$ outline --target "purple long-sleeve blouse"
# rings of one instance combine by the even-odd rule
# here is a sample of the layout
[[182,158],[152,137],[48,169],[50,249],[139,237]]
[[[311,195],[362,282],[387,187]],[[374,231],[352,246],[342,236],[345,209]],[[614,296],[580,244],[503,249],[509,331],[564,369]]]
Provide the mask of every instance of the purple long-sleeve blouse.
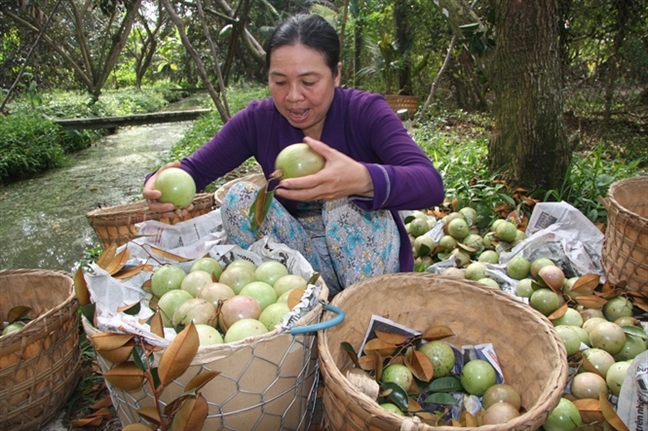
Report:
[[[364,164],[369,171],[373,182],[374,194],[372,198],[356,196],[351,197],[358,206],[368,211],[386,209],[391,211],[397,223],[401,237],[400,260],[401,271],[411,271],[413,267],[411,244],[398,211],[420,209],[440,204],[445,196],[441,177],[427,156],[408,134],[401,121],[381,95],[337,87],[333,101],[327,113],[320,141]],[[268,177],[274,170],[274,162],[279,152],[288,145],[302,141],[304,137],[303,131],[292,126],[276,109],[272,99],[252,102],[243,110],[232,117],[212,139],[190,156],[181,161],[181,167],[193,176],[198,190],[202,190],[211,182],[236,168],[250,157],[254,157]],[[290,211],[294,213],[296,203],[279,198],[282,204]]]

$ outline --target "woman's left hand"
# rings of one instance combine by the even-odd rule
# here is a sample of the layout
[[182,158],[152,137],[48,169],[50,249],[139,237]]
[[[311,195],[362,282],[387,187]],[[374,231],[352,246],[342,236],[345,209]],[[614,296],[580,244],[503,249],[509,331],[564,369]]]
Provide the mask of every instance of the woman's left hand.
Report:
[[324,168],[315,174],[299,178],[286,179],[281,181],[275,191],[276,195],[288,199],[298,201],[333,200],[354,195],[372,197],[373,193],[373,185],[371,177],[366,167],[362,164],[342,153],[317,140],[306,137],[303,141],[326,160]]

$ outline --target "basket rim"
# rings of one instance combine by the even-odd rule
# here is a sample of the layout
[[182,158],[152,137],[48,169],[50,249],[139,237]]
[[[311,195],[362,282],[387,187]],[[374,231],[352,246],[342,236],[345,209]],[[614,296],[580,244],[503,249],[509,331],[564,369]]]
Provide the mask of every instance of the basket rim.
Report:
[[613,183],[608,190],[608,194],[604,200],[605,205],[608,212],[615,211],[639,220],[643,223],[648,224],[648,217],[646,217],[631,211],[619,203],[615,196],[615,192],[621,187],[629,185],[635,186],[636,185],[643,185],[648,187],[648,175],[640,175],[638,176],[624,179]]
[[19,331],[15,331],[5,335],[0,335],[0,344],[12,341],[13,338],[22,338],[27,330],[37,326],[44,320],[57,313],[64,308],[69,306],[76,298],[72,274],[66,271],[60,270],[30,269],[18,269],[0,270],[0,280],[3,276],[12,275],[41,275],[49,277],[53,275],[69,278],[69,293],[65,300],[41,314],[36,318],[31,320]]
[[[86,216],[91,224],[96,220],[109,216],[123,216],[120,218],[127,218],[132,217],[133,214],[141,214],[158,216],[160,214],[149,210],[146,200],[138,200],[138,201],[122,204],[101,208],[94,209],[86,213]],[[192,202],[194,206],[194,210],[198,209],[202,209],[208,206],[213,206],[214,193],[197,193]]]
[[[318,352],[320,359],[320,367],[325,378],[325,389],[329,388],[328,381],[333,380],[332,391],[336,392],[340,391],[349,399],[353,399],[357,404],[363,407],[368,415],[381,417],[390,421],[392,425],[404,427],[415,424],[417,428],[412,429],[435,431],[447,431],[456,430],[456,427],[444,426],[433,426],[418,422],[410,417],[397,415],[381,409],[377,403],[369,397],[357,391],[344,376],[335,363],[328,347],[328,336],[329,330],[324,330],[318,336]],[[537,420],[532,417],[539,411],[550,411],[556,403],[550,399],[549,394],[558,387],[565,388],[568,374],[565,348],[550,322],[543,316],[538,313],[529,313],[529,316],[542,325],[554,341],[553,345],[556,349],[557,357],[564,358],[553,371],[534,407],[506,423],[507,429],[525,429]],[[522,307],[523,303],[514,299],[507,293],[479,286],[477,282],[428,273],[398,273],[378,276],[370,279],[365,279],[355,285],[363,285],[367,284],[378,285],[382,282],[391,278],[416,277],[423,280],[432,278],[447,283],[457,283],[466,285],[472,290],[478,290],[484,294],[490,294],[517,307]],[[497,425],[463,428],[467,430],[494,431],[501,429],[502,424]],[[341,301],[350,296],[348,288],[340,293],[333,299],[332,303]],[[331,312],[325,311],[323,318],[331,317]]]

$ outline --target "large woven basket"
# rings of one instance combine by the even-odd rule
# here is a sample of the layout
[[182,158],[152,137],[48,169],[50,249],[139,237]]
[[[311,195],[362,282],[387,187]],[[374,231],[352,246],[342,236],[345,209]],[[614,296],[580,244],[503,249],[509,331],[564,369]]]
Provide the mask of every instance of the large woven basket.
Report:
[[[484,425],[478,431],[535,430],[542,425],[563,394],[568,374],[567,355],[563,344],[549,320],[523,303],[503,292],[485,287],[476,282],[423,273],[401,273],[376,277],[359,282],[347,288],[335,297],[330,303],[346,311],[346,320],[341,324],[317,334],[320,366],[324,380],[324,419],[328,428],[334,430],[409,430],[448,431],[457,429],[445,426],[432,427],[412,418],[400,416],[383,410],[374,400],[353,388],[341,370],[345,370],[352,365],[347,353],[341,346],[341,342],[348,342],[358,351],[373,313],[422,332],[434,326],[443,325],[450,327],[456,335],[445,339],[454,345],[492,343],[504,373],[505,382],[514,386],[521,395],[524,414],[502,425]],[[323,319],[331,318],[331,312],[325,312]]]
[[415,113],[418,108],[418,99],[416,96],[406,95],[384,95],[385,99],[392,109],[396,112],[403,109],[407,109],[410,113],[410,115]]
[[148,220],[154,220],[164,223],[173,225],[210,212],[214,207],[214,195],[210,193],[198,193],[192,202],[193,206],[192,210],[184,216],[164,217],[159,213],[150,211],[146,202],[142,200],[136,202],[98,209],[88,212],[86,218],[93,229],[101,244],[102,248],[106,249],[114,244],[121,245],[139,236],[136,224]]
[[260,186],[264,186],[266,182],[266,179],[263,173],[255,173],[239,178],[234,179],[229,181],[224,184],[216,191],[215,196],[215,204],[218,206],[222,205],[225,196],[232,186],[237,183],[243,181],[251,182],[255,184]]
[[72,276],[66,272],[35,269],[0,270],[0,315],[4,320],[12,307],[25,306],[32,308],[28,315],[32,319],[23,329],[0,337],[0,429],[33,431],[38,429],[56,416],[74,389],[78,379],[81,360],[79,344],[78,303],[75,297]]
[[601,199],[608,212],[608,224],[605,234],[602,263],[609,281],[615,284],[621,281],[627,281],[627,289],[648,293],[648,176],[640,176],[613,183],[609,189],[607,198]]
[[[202,431],[235,430],[292,430],[307,431],[312,420],[319,382],[316,332],[307,332],[294,335],[275,329],[268,333],[243,340],[239,342],[200,347],[196,356],[187,370],[165,389],[160,400],[167,405],[185,392],[185,385],[200,372],[218,371],[219,375],[200,390],[208,405],[208,413]],[[107,382],[110,389],[113,404],[123,425],[140,422],[139,409],[154,406],[155,400],[147,384],[131,392],[114,387]],[[328,296],[328,288],[322,279],[316,281],[321,287],[318,304],[295,323],[296,327],[315,325],[322,316],[323,302]],[[97,355],[97,362],[104,373],[116,365]],[[86,333],[92,337],[100,332],[84,317],[83,324]]]

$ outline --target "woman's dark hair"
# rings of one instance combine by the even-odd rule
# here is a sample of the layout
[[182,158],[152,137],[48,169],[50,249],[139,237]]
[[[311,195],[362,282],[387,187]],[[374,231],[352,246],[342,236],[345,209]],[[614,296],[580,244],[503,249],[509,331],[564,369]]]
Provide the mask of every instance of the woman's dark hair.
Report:
[[274,31],[267,41],[265,46],[266,56],[266,70],[270,69],[270,58],[273,50],[282,46],[292,46],[301,44],[322,53],[322,54],[327,65],[331,70],[335,77],[338,72],[338,65],[340,57],[340,47],[338,35],[333,27],[321,16],[314,14],[307,14],[303,13],[292,16],[281,23]]

